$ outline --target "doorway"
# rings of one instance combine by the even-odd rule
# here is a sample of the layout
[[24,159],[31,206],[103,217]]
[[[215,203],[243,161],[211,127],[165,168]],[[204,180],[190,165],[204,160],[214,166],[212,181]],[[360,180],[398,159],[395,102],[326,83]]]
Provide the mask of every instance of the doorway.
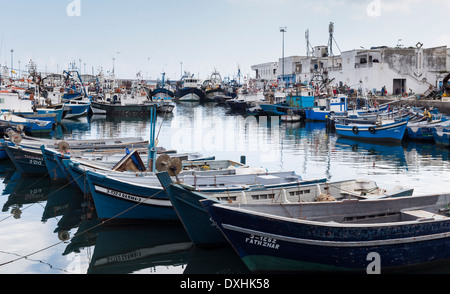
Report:
[[393,94],[396,95],[402,95],[405,91],[406,93],[406,79],[393,79]]

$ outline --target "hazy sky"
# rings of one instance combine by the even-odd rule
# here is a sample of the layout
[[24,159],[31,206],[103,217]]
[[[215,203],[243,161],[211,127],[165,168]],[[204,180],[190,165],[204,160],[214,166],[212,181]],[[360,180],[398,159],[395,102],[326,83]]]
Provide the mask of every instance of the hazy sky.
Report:
[[0,65],[11,64],[11,49],[14,49],[13,58],[14,68],[18,68],[20,59],[22,71],[30,58],[36,62],[39,71],[53,71],[65,69],[73,60],[83,71],[97,73],[100,66],[105,72],[112,69],[114,59],[116,76],[123,78],[133,78],[139,70],[144,77],[155,79],[165,70],[167,77],[173,80],[180,78],[181,68],[206,79],[215,68],[221,73],[222,77],[236,75],[239,64],[242,74],[254,76],[251,65],[278,60],[282,54],[282,34],[278,28],[287,27],[285,35],[285,56],[306,55],[305,31],[309,28],[311,45],[328,45],[328,24],[334,21],[335,33],[334,54],[362,47],[369,48],[373,46],[397,46],[399,38],[402,45],[413,46],[419,41],[423,43],[425,48],[450,44],[449,24],[450,1],[444,0],[164,0],[157,1],[115,0],[0,0]]

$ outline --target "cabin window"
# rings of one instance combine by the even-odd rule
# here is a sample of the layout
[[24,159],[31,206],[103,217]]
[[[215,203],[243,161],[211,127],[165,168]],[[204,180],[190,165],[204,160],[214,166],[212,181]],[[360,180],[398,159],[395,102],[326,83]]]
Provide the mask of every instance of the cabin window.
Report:
[[232,201],[236,201],[237,198],[235,197],[218,197],[218,200],[221,201],[227,201],[231,200]]
[[3,104],[4,102],[4,98],[0,98],[0,103]]

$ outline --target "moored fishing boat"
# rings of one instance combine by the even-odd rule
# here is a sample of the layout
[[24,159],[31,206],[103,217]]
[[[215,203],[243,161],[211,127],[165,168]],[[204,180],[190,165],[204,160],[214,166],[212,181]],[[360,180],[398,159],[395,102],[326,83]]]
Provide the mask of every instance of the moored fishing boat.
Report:
[[450,146],[450,127],[447,127],[440,126],[432,128],[432,133],[434,140],[436,144],[442,145],[447,147]]
[[42,176],[47,174],[47,169],[42,153],[39,149],[24,148],[19,146],[13,145],[9,145],[6,141],[1,140],[4,149],[8,155],[17,171],[23,175],[38,176]]
[[450,245],[450,216],[448,208],[450,201],[450,195],[442,194],[359,201],[350,201],[297,204],[282,204],[255,205],[215,203],[209,199],[202,202],[210,216],[250,270],[254,272],[286,272],[319,271],[368,272],[373,269],[375,257],[380,272],[396,271],[450,262],[450,251],[445,249]]
[[328,98],[316,99],[315,105],[317,104],[315,107],[305,108],[305,119],[313,121],[326,121],[329,115],[341,114],[345,114],[347,110],[347,96],[341,94],[334,97]]
[[355,139],[368,140],[373,140],[389,142],[400,142],[404,137],[406,128],[409,118],[399,120],[385,119],[381,119],[374,123],[363,123],[353,122],[346,124],[344,120],[344,122],[336,122],[335,125],[336,133],[340,136],[347,137]]
[[306,203],[318,201],[342,201],[345,199],[374,199],[405,196],[412,196],[413,189],[399,187],[390,191],[386,191],[378,187],[373,181],[361,180],[350,180],[334,182],[318,181],[300,181],[294,186],[283,186],[262,188],[252,190],[216,193],[202,189],[197,190],[184,184],[179,182],[173,183],[167,173],[158,173],[157,175],[159,180],[190,237],[196,245],[208,247],[213,246],[222,246],[227,244],[224,237],[219,232],[215,226],[210,222],[210,218],[200,201],[204,199],[209,199],[215,202],[232,203],[264,204],[277,203]]
[[39,175],[43,176],[52,172],[52,178],[57,178],[62,174],[56,171],[55,166],[51,165],[50,172],[47,168],[46,161],[41,150],[41,145],[45,145],[46,147],[58,149],[58,154],[65,153],[70,149],[74,154],[78,153],[83,154],[83,152],[98,157],[102,150],[112,152],[125,152],[126,148],[140,147],[144,148],[148,146],[148,142],[141,139],[137,141],[132,141],[136,138],[126,138],[87,140],[59,140],[35,138],[25,136],[25,140],[20,134],[10,134],[11,141],[1,140],[3,147],[17,170],[21,173],[27,175]]
[[287,93],[283,92],[274,92],[274,99],[273,103],[260,104],[260,106],[264,112],[268,115],[275,116],[280,116],[288,114],[288,110],[294,114],[300,115],[304,118],[304,109],[314,106],[314,94],[311,88],[304,87],[300,87],[302,88],[292,90]]
[[90,106],[91,108],[91,103],[90,101],[80,100],[71,100],[64,103],[64,109],[68,111],[67,112],[65,118],[76,118],[81,116],[85,116],[89,114]]
[[180,82],[180,84],[175,94],[175,100],[181,102],[200,102],[204,98],[205,94],[201,87],[201,83],[199,79],[195,78],[188,73],[185,73]]
[[0,123],[8,124],[12,126],[16,129],[28,133],[47,133],[51,132],[53,128],[53,124],[49,121],[35,119],[25,118],[14,114],[9,112],[2,112],[0,115]]
[[[86,178],[100,218],[139,219],[177,219],[176,215],[170,202],[155,174],[139,176],[135,174],[120,174],[103,171],[85,170]],[[185,183],[195,187],[200,191],[229,192],[241,193],[247,189],[262,190],[282,186],[296,185],[302,178],[293,172],[269,172],[256,168],[239,167],[234,169],[205,170],[198,173],[188,170],[181,172],[182,166],[180,162],[169,159],[164,164],[163,170],[169,171]]]

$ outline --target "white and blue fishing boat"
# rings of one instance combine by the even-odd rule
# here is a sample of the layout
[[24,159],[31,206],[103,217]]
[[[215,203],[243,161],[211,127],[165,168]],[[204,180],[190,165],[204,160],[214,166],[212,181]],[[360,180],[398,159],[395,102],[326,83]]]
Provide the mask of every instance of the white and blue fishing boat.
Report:
[[254,272],[305,272],[316,271],[329,272],[333,271],[348,272],[380,272],[384,273],[450,262],[450,194],[441,194],[358,201],[343,201],[300,204],[220,204],[210,200],[201,200],[213,220],[250,270]]
[[278,116],[287,115],[290,110],[294,114],[298,114],[304,117],[304,109],[314,107],[314,93],[312,89],[307,87],[303,87],[295,90],[287,94],[285,92],[285,101],[281,102],[261,104],[259,105],[266,115],[273,116]]
[[199,79],[193,77],[195,76],[188,74],[190,73],[185,73],[180,82],[179,87],[175,93],[175,100],[181,102],[198,102],[202,101],[205,96],[204,92],[201,88],[202,84]]
[[316,99],[315,103],[317,106],[309,108],[305,108],[305,119],[312,121],[323,121],[325,122],[330,115],[342,115],[346,114],[347,110],[347,96],[341,94],[335,97],[329,98]]
[[[114,167],[121,158],[116,158],[116,160],[107,158],[100,158],[100,156],[94,156],[93,160],[88,160],[87,158],[54,156],[60,166],[65,167],[65,171],[69,173],[73,182],[74,180],[84,194],[91,194],[86,177],[87,171],[103,171],[110,175],[113,175],[123,179],[132,178],[129,180],[133,181],[137,177],[142,178],[143,182],[148,181],[154,181],[154,175],[145,171],[141,173],[139,172],[126,172],[113,170]],[[182,160],[182,170],[179,176],[186,174],[192,175],[197,174],[204,174],[210,172],[218,175],[221,174],[233,174],[233,169],[245,165],[229,160],[217,160],[213,157],[198,157],[198,154],[192,153],[194,154],[171,154],[172,158],[177,157]],[[165,156],[163,151],[159,156]],[[138,156],[142,156],[141,152]]]
[[87,100],[69,100],[71,101],[66,101],[64,104],[64,109],[67,112],[65,118],[69,119],[71,118],[75,118],[83,116],[87,116],[89,113],[91,105],[91,102]]
[[345,120],[335,123],[336,133],[340,136],[347,137],[355,139],[380,141],[387,142],[401,142],[405,134],[405,132],[409,118],[399,119],[401,120],[387,119],[379,119],[374,123],[360,122],[356,121],[356,122],[345,123]]
[[198,246],[206,247],[226,245],[225,239],[219,232],[215,226],[210,222],[210,218],[200,201],[206,198],[216,202],[231,203],[267,204],[270,203],[305,203],[317,201],[339,201],[345,199],[375,199],[391,197],[411,196],[414,189],[398,187],[390,191],[387,191],[378,187],[375,182],[361,179],[331,182],[327,182],[326,179],[310,180],[312,181],[303,180],[291,185],[275,185],[237,191],[223,192],[218,193],[207,189],[198,189],[180,182],[174,183],[167,173],[158,173],[157,176],[191,239]]
[[157,112],[164,113],[171,113],[176,105],[173,103],[173,99],[175,99],[175,94],[171,88],[170,84],[166,83],[165,78],[165,73],[162,73],[162,79],[159,83],[158,81],[156,88],[152,91],[150,95],[152,101],[156,102],[157,106]]
[[66,113],[65,118],[76,118],[82,116],[88,115],[90,111],[91,107],[91,98],[88,94],[85,87],[81,76],[77,70],[73,69],[72,70],[64,71],[64,75],[65,83],[64,92],[59,99],[62,101],[53,101],[57,103],[63,102],[64,107]]
[[45,120],[25,118],[14,114],[10,112],[2,112],[0,115],[0,123],[8,124],[12,126],[16,129],[22,132],[29,133],[47,133],[51,132],[53,128],[53,124],[49,121]]
[[56,105],[52,107],[43,107],[37,104],[38,97],[34,98],[34,90],[27,91],[23,90],[24,91],[9,92],[11,91],[0,91],[0,111],[7,113],[8,112],[14,113],[15,115],[20,116],[26,118],[37,120],[47,121],[53,124],[61,122],[62,119],[65,113],[62,106]]

